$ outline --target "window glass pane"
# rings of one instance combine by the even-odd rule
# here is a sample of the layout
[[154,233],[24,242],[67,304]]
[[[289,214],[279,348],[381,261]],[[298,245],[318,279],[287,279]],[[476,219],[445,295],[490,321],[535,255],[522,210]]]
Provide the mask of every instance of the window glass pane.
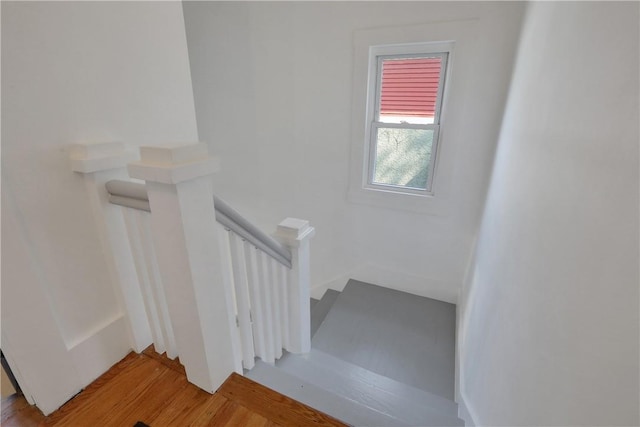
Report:
[[388,123],[400,123],[404,122],[418,124],[434,124],[437,97],[442,65],[442,57],[418,57],[416,58],[386,58],[381,61],[381,77],[379,114],[378,121]]
[[391,185],[417,189],[426,190],[430,163],[434,131],[430,129],[412,129],[378,128],[375,150],[374,169],[372,181],[375,184]]

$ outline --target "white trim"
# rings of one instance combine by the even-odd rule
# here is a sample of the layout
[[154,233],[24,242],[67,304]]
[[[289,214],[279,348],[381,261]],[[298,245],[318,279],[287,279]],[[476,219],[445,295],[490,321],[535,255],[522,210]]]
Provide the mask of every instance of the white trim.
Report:
[[126,164],[136,158],[136,153],[126,149],[125,145],[121,142],[113,141],[115,142],[85,142],[72,145],[70,151],[70,159],[72,171],[86,174],[106,170],[124,168]]
[[128,325],[124,314],[120,313],[103,322],[95,328],[88,334],[79,339],[75,340],[73,344],[68,346],[69,352],[69,357],[71,357],[83,384],[89,384],[115,364],[124,358],[131,350],[131,346],[128,340],[122,338],[128,336]]
[[370,46],[370,53],[374,55],[374,61],[376,56],[387,56],[410,55],[425,55],[434,54],[435,57],[438,54],[451,51],[453,44],[453,40],[442,40],[437,42],[431,41],[384,43],[379,43]]
[[96,158],[87,158],[85,159],[71,158],[71,168],[73,172],[87,173],[91,173],[105,170],[122,168],[126,167],[127,163],[134,159],[136,154],[123,152],[122,154],[115,155]]
[[372,264],[365,263],[350,271],[322,284],[312,286],[311,290],[311,297],[315,299],[320,299],[328,289],[339,291],[343,290],[349,279],[352,279],[376,285],[409,293],[414,295],[426,297],[454,304],[457,304],[457,294],[456,290],[460,285],[454,282],[435,278],[423,277],[411,275],[404,272]]
[[381,186],[380,188],[375,188],[371,187],[367,188],[362,187],[349,190],[348,197],[351,202],[364,204],[381,208],[397,209],[422,213],[427,213],[434,216],[447,216],[450,210],[448,200],[444,197],[434,197],[434,195],[418,196],[407,192],[403,193],[389,191]]
[[163,165],[147,164],[144,160],[137,162],[128,163],[128,171],[131,177],[147,181],[165,184],[177,184],[195,179],[199,177],[211,175],[219,170],[219,159],[213,157],[205,159],[190,162],[176,165]]
[[140,147],[141,161],[129,163],[128,168],[129,175],[133,178],[165,184],[177,184],[204,176],[212,175],[219,170],[219,159],[208,155],[207,143],[199,142],[193,143],[180,143],[164,146],[146,146]]
[[67,350],[71,351],[84,342],[90,339],[111,325],[119,322],[125,318],[125,314],[121,312],[117,312],[112,314],[107,318],[102,320],[94,326],[86,331],[84,331],[82,335],[74,337],[69,342],[65,343]]
[[460,398],[458,402],[458,418],[462,419],[467,427],[471,426],[474,427],[478,425],[477,420],[477,416],[473,410],[468,405],[463,393],[461,393]]

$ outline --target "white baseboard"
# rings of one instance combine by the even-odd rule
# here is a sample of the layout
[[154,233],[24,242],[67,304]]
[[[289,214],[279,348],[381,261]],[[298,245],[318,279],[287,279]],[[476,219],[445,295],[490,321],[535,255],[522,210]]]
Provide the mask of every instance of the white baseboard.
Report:
[[466,427],[474,427],[478,425],[476,421],[477,419],[474,412],[469,407],[465,398],[463,394],[460,394],[458,401],[458,417],[464,421]]
[[131,350],[131,346],[125,318],[123,314],[120,314],[115,317],[107,321],[89,335],[69,348],[69,354],[73,360],[81,380],[84,386],[89,384],[126,356]]
[[335,290],[340,292],[345,288],[346,284],[351,277],[351,274],[346,274],[327,282],[319,285],[313,286],[310,290],[311,298],[318,299],[318,300],[322,298],[325,292],[329,289]]
[[402,291],[416,295],[456,304],[457,301],[460,284],[452,282],[448,282],[436,279],[414,276],[402,272],[389,270],[375,265],[366,264],[358,267],[350,272],[336,278],[326,283],[312,287],[311,290],[311,298],[319,299],[323,296],[327,289],[332,289],[338,291],[342,291],[349,279],[352,279],[369,283],[388,288]]

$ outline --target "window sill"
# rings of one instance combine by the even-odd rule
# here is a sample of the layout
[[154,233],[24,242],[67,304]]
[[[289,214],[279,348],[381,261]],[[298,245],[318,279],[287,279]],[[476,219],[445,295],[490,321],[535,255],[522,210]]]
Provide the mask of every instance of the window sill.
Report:
[[426,214],[437,216],[448,216],[449,212],[449,201],[441,197],[437,197],[432,194],[419,194],[403,193],[395,191],[376,188],[351,188],[348,193],[348,200],[353,203],[361,204],[375,207]]

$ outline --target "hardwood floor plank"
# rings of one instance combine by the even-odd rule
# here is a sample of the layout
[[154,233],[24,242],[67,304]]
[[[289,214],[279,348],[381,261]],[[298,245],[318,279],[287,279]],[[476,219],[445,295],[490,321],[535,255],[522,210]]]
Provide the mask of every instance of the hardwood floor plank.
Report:
[[8,427],[18,426],[33,427],[40,425],[40,423],[44,421],[44,416],[38,408],[29,404],[24,397],[15,394],[2,399],[2,404],[0,424],[1,426]]
[[175,399],[157,414],[149,418],[148,421],[140,420],[151,426],[158,426],[189,425],[203,413],[212,396],[197,387],[187,387],[181,393],[177,395]]
[[1,410],[0,423],[2,424],[11,417],[15,415],[22,410],[30,406],[24,397],[20,398],[17,394],[11,395],[2,399],[2,405]]
[[233,373],[217,392],[229,399],[243,406],[268,419],[285,426],[290,425],[303,426],[310,425],[347,426],[341,422],[308,406],[289,398],[237,374]]
[[[240,406],[235,402],[228,400],[219,409],[210,420],[207,425],[212,426],[243,425],[242,419],[247,411],[246,409]],[[232,420],[235,416],[235,423],[237,424],[232,424]]]
[[81,414],[87,410],[86,403],[93,399],[100,399],[100,396],[109,394],[110,390],[113,386],[112,381],[119,376],[127,376],[144,363],[145,358],[135,353],[131,353],[88,386],[81,392],[53,413],[46,417],[44,421],[45,426],[59,425],[70,413],[76,415]]
[[43,420],[44,416],[39,410],[35,409],[36,410],[26,410],[19,413],[9,418],[1,424],[4,427],[34,427],[42,425]]
[[264,427],[269,421],[264,417],[251,411],[245,407],[233,401],[227,401],[218,411],[210,421],[209,420],[208,426],[232,426],[255,427]]
[[5,418],[10,416],[14,413],[29,405],[26,399],[20,399],[20,396],[16,394],[12,394],[12,395],[2,398],[1,409],[2,414],[0,420],[4,421]]
[[2,426],[33,427],[40,425],[62,427],[93,426],[108,427],[129,427],[140,421],[152,427],[191,426],[224,426],[269,427],[323,425],[332,426],[345,426],[336,420],[241,376],[233,373],[214,395],[209,394],[190,383],[172,361],[164,363],[157,357],[141,354],[131,353],[90,385],[83,391],[48,417],[44,417],[36,407],[28,405],[25,398],[3,401]]
[[138,362],[133,370],[124,372],[106,382],[103,387],[89,394],[82,393],[73,400],[83,397],[84,401],[80,407],[68,412],[64,418],[52,425],[74,427],[80,425],[98,425],[96,421],[106,418],[115,411],[120,409],[123,399],[142,390],[148,384],[156,379],[163,371],[169,369],[141,355]]
[[186,378],[178,373],[170,369],[165,367],[167,370],[161,374],[158,378],[146,385],[143,390],[134,395],[127,396],[125,402],[119,410],[115,409],[109,417],[98,424],[107,427],[111,426],[116,427],[133,425],[137,421],[141,421],[147,423],[154,413],[157,413],[167,406],[171,404],[174,399],[184,391],[188,384]]
[[223,406],[227,405],[228,401],[225,397],[220,394],[216,393],[209,399],[207,403],[204,407],[202,412],[195,419],[190,425],[195,427],[212,425],[211,422],[215,415]]
[[[245,427],[264,427],[270,424],[270,422],[269,420],[259,415],[252,412],[251,413],[250,411],[249,416],[246,420],[245,424],[242,425]],[[277,425],[275,424],[271,424],[272,425]]]

